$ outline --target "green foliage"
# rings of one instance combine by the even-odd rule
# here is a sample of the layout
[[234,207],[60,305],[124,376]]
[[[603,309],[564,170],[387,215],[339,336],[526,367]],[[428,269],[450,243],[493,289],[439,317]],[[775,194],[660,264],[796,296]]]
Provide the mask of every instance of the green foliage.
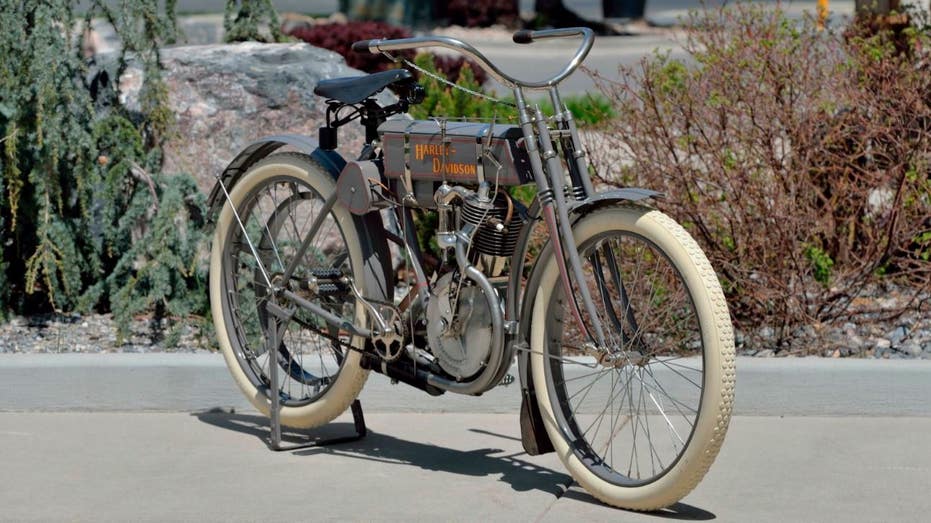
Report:
[[526,206],[529,207],[536,197],[538,190],[536,184],[528,184],[524,185],[516,186],[509,191],[511,196],[519,201]]
[[[562,102],[571,112],[576,122],[582,124],[595,125],[612,119],[616,114],[611,102],[603,95],[599,93],[587,93],[580,95],[571,95],[562,98]],[[540,102],[541,108],[545,114],[553,114],[553,104],[548,100],[543,100]]]
[[[91,136],[69,114],[90,115],[90,101],[86,93],[76,85],[75,78],[82,66],[69,44],[72,34],[60,26],[59,20],[71,20],[71,8],[68,2],[25,2],[0,10],[0,23],[12,29],[0,35],[0,55],[14,59],[4,59],[0,71],[0,97],[6,109],[0,117],[0,132],[6,141],[2,175],[5,192],[3,206],[3,241],[6,278],[10,285],[3,288],[3,302],[22,301],[25,295],[41,288],[47,293],[51,302],[66,305],[80,287],[81,263],[75,263],[81,257],[70,233],[75,213],[71,203],[73,195],[66,178],[69,170],[79,171],[78,184],[87,181],[93,164],[89,153],[92,149]],[[58,63],[59,67],[47,67],[52,63]]]
[[164,11],[159,11],[158,1],[150,0],[121,4],[119,9],[108,7],[107,3],[95,0],[85,16],[85,24],[90,27],[93,16],[102,16],[111,24],[120,37],[122,45],[120,50],[118,75],[125,71],[129,54],[134,56],[141,64],[145,79],[138,97],[145,126],[144,130],[150,146],[158,146],[173,123],[173,116],[168,106],[168,92],[167,87],[161,77],[161,70],[159,49],[161,45],[170,44],[176,41],[179,31],[175,14],[176,0],[166,0]]
[[828,286],[830,279],[832,270],[834,266],[834,262],[828,253],[819,247],[813,246],[807,246],[804,252],[805,257],[810,261],[815,280],[823,285]]
[[[454,118],[464,117],[469,118],[494,118],[498,121],[516,121],[516,109],[510,106],[497,103],[451,87],[431,77],[424,76],[419,80],[426,90],[426,97],[423,103],[411,108],[410,115],[416,119],[426,119],[431,117],[440,116]],[[475,91],[481,91],[481,87],[475,80],[470,66],[466,63],[462,67],[456,85]],[[438,72],[433,55],[422,53],[415,57],[414,64],[433,74],[442,75]]]
[[[913,238],[915,257],[924,261],[927,262],[931,261],[931,231],[927,231],[919,234]],[[931,191],[927,194],[931,199]]]
[[[277,13],[269,0],[227,0],[224,17],[225,42],[253,41],[264,42],[281,42],[286,40],[286,36],[281,32]],[[262,32],[263,26],[267,26],[268,32]]]
[[[433,78],[422,75],[419,81],[425,88],[427,96],[423,103],[411,108],[410,115],[416,119],[424,119],[437,116],[443,116],[453,118],[494,118],[502,122],[517,122],[516,108],[509,105],[502,104],[455,89]],[[596,124],[612,119],[616,114],[610,100],[605,95],[588,93],[581,95],[573,95],[563,98],[563,103],[569,108],[577,122],[587,124]],[[464,62],[454,83],[468,89],[497,97],[494,92],[487,93],[476,80],[469,62]],[[414,63],[421,68],[445,78],[449,76],[440,71],[435,55],[423,53],[415,56]],[[553,105],[547,98],[531,102],[538,103],[546,114],[553,114]],[[500,98],[506,102],[514,104],[513,95]]]
[[[120,242],[128,245],[107,277],[95,287],[89,290],[89,296],[101,292],[110,295],[111,307],[122,334],[134,315],[150,311],[176,318],[202,312],[207,308],[205,284],[196,267],[198,247],[204,239],[201,218],[205,209],[205,198],[190,176],[164,176],[157,179],[159,189],[156,195],[137,190],[127,206],[127,212],[119,218],[123,229],[131,231],[129,237],[119,238]],[[158,196],[158,206],[146,207]]]
[[170,131],[173,120],[167,104],[167,89],[159,74],[158,46],[175,39],[174,1],[165,2],[166,10],[160,10],[158,0],[123,3],[116,9],[96,0],[90,4],[85,22],[99,15],[111,23],[122,42],[119,71],[124,71],[130,53],[139,61],[146,76],[140,94],[141,114],[130,115],[119,106],[99,113],[83,80],[87,71],[73,27],[73,2],[66,0],[27,0],[0,11],[0,24],[11,29],[0,33],[0,55],[13,58],[0,63],[0,138],[4,141],[0,164],[0,237],[4,257],[0,269],[0,311],[26,314],[44,311],[113,310],[123,332],[133,314],[153,309],[176,316],[203,310],[203,285],[193,266],[204,209],[203,199],[190,176],[162,176],[160,143]]

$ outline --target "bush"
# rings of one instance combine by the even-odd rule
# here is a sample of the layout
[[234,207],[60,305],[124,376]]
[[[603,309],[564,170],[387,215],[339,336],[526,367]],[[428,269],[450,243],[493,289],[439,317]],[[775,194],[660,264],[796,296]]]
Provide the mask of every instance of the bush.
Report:
[[[497,103],[451,87],[424,74],[418,81],[425,87],[426,97],[423,103],[412,107],[409,112],[416,119],[424,119],[435,116],[477,118],[495,118],[499,121],[516,121],[516,109],[509,105]],[[468,63],[464,64],[458,72],[455,84],[476,92],[484,92],[481,86],[475,79],[472,68]],[[434,55],[423,53],[414,58],[414,63],[419,67],[435,75],[449,78],[438,68]]]
[[446,18],[449,24],[467,27],[487,27],[497,24],[512,26],[519,20],[518,3],[513,0],[452,0],[445,3],[437,3],[446,9],[439,12],[438,16]]
[[[271,42],[279,42],[284,40],[284,36],[280,29],[276,11],[269,0],[227,0],[224,16],[224,41],[228,43],[246,41]],[[267,28],[267,32],[262,31]]]
[[[380,54],[362,53],[351,51],[351,45],[357,41],[380,38],[389,39],[407,38],[412,36],[408,29],[381,22],[367,21],[363,22],[333,23],[315,25],[310,27],[298,27],[289,34],[312,45],[336,52],[344,57],[349,66],[371,73],[394,68],[395,64]],[[400,57],[413,58],[413,51],[404,51],[393,54]]]
[[65,0],[29,0],[0,11],[0,23],[11,29],[0,34],[0,54],[6,58],[0,64],[0,137],[4,149],[0,159],[0,244],[3,250],[0,280],[0,313],[68,312],[74,310],[112,310],[124,335],[133,314],[149,310],[180,316],[204,309],[203,288],[194,270],[195,250],[200,238],[199,221],[205,205],[190,176],[161,176],[160,140],[171,131],[171,114],[166,104],[167,91],[159,76],[158,44],[174,39],[174,13],[160,11],[156,0],[139,1],[111,11],[103,2],[92,2],[86,17],[103,16],[112,23],[123,44],[120,71],[125,67],[125,54],[132,51],[142,63],[146,78],[140,94],[141,114],[130,115],[119,106],[98,110],[84,79],[88,66],[79,54],[78,38],[71,34],[72,2]]
[[[615,116],[615,111],[610,101],[604,96],[598,93],[588,93],[581,95],[571,95],[562,97],[562,101],[572,113],[575,121],[579,124],[596,125],[611,119]],[[552,114],[553,108],[551,101],[548,99],[544,99],[540,102],[541,107],[545,114]]]
[[790,21],[780,10],[741,5],[735,8],[694,13],[688,28],[687,60],[677,60],[660,53],[622,71],[620,82],[596,79],[617,114],[591,154],[596,176],[605,184],[643,186],[666,193],[656,204],[684,224],[701,243],[718,272],[739,326],[775,326],[778,339],[785,339],[801,324],[845,319],[858,312],[850,307],[884,273],[882,281],[908,285],[915,295],[931,288],[931,181],[931,73],[925,53],[931,41],[928,32],[909,32],[910,51],[898,52],[889,33],[865,34],[855,28],[846,36],[818,30],[813,20]]
[[433,65],[438,72],[447,79],[454,83],[458,82],[461,72],[465,66],[468,66],[472,79],[476,85],[481,86],[485,84],[488,79],[488,75],[486,71],[479,66],[477,62],[461,55],[447,55],[433,55]]
[[[383,55],[355,52],[351,50],[352,44],[358,41],[377,38],[382,39],[406,38],[412,36],[407,29],[381,22],[349,22],[323,24],[307,27],[298,27],[289,32],[289,35],[316,46],[336,52],[344,57],[348,65],[366,72],[372,73],[399,67],[396,63],[389,60]],[[469,64],[475,82],[481,86],[487,79],[487,73],[478,67],[474,61],[461,56],[440,55],[434,57],[434,67],[452,82],[456,82],[464,65]],[[415,51],[392,52],[394,56],[409,60],[413,59]]]

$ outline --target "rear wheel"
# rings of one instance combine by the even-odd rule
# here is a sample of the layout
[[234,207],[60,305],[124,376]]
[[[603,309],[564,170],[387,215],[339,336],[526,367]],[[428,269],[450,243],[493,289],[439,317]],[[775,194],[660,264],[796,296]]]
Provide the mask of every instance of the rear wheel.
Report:
[[[533,382],[548,435],[573,477],[594,496],[611,505],[638,510],[654,510],[677,502],[698,484],[717,455],[728,426],[734,390],[734,345],[729,315],[717,278],[699,247],[683,228],[658,211],[632,206],[618,206],[597,210],[579,220],[573,228],[587,281],[572,282],[574,295],[579,297],[579,284],[587,285],[595,301],[608,345],[600,349],[587,341],[572,314],[555,261],[550,261],[544,271],[534,305],[531,335]],[[592,320],[583,313],[583,321],[590,331]]]
[[[345,410],[363,387],[367,373],[359,364],[359,352],[348,348],[353,341],[347,334],[329,326],[313,314],[298,308],[286,326],[280,345],[273,351],[268,350],[268,318],[265,306],[270,297],[268,278],[275,285],[284,285],[281,279],[328,196],[335,191],[335,183],[322,167],[305,155],[285,153],[271,156],[254,165],[230,191],[230,198],[219,215],[211,253],[210,282],[211,307],[219,343],[231,373],[242,391],[257,409],[267,415],[270,406],[269,365],[278,365],[282,424],[294,427],[310,428],[329,422]],[[362,282],[363,252],[351,213],[338,203],[326,217],[291,279],[291,288],[298,292],[297,282],[308,280],[314,271],[338,269]],[[361,306],[352,296],[320,297],[307,295],[328,310],[349,320],[363,317]]]

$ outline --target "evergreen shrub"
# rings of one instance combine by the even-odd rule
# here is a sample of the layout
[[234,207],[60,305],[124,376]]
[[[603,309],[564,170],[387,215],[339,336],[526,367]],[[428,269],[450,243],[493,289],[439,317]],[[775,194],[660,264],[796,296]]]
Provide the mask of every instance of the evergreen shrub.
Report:
[[89,61],[81,55],[80,38],[75,34],[74,3],[67,0],[24,0],[0,10],[0,25],[8,29],[0,33],[0,96],[0,245],[3,255],[0,271],[0,312],[25,314],[54,311],[113,311],[123,337],[133,315],[148,311],[176,318],[205,310],[203,278],[197,271],[196,252],[202,237],[204,199],[190,176],[161,174],[161,142],[172,130],[171,110],[167,107],[167,89],[159,73],[158,46],[175,38],[174,2],[169,0],[161,10],[157,0],[121,4],[117,9],[97,1],[90,3],[85,23],[98,16],[109,20],[121,40],[120,73],[130,53],[142,62],[146,78],[140,94],[141,114],[131,114],[122,107],[96,103],[86,82]]
[[[516,109],[508,105],[495,102],[452,87],[428,75],[420,75],[419,82],[425,88],[426,97],[422,103],[410,108],[409,113],[416,119],[424,119],[435,116],[441,116],[453,118],[495,118],[499,121],[516,121]],[[414,58],[413,63],[432,74],[448,80],[460,86],[475,92],[485,93],[481,85],[477,80],[472,65],[465,61],[456,72],[454,81],[450,74],[440,69],[437,65],[445,62],[428,53],[421,53]]]
[[247,41],[269,42],[280,42],[285,40],[285,36],[281,31],[277,14],[270,0],[227,0],[224,16],[224,39],[227,43]]

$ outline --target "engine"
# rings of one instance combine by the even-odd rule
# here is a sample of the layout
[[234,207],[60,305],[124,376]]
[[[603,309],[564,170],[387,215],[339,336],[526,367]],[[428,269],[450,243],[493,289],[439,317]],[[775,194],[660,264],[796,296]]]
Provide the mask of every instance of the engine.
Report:
[[460,209],[460,218],[463,223],[469,223],[475,226],[477,230],[472,240],[472,249],[481,254],[499,257],[508,257],[513,254],[519,237],[526,220],[526,210],[521,203],[515,201],[505,192],[499,192],[492,198],[488,193],[488,185],[482,185],[477,193],[465,198]]
[[442,369],[459,380],[467,379],[479,373],[488,362],[488,358],[491,348],[492,326],[490,307],[494,305],[480,289],[467,280],[460,278],[458,272],[453,271],[440,278],[434,286],[427,309],[427,338],[433,353]]
[[[492,307],[501,308],[497,294],[487,295],[476,282],[461,275],[458,268],[444,274],[434,283],[427,309],[427,339],[440,367],[446,372],[462,381],[480,373],[489,363],[489,355],[492,349]],[[525,208],[502,190],[492,196],[489,184],[483,182],[475,192],[460,186],[452,187],[445,185],[438,190],[435,197],[439,219],[438,234],[447,238],[459,231],[467,233],[469,238],[468,261],[487,277],[497,276],[502,273],[509,258],[514,252],[521,232],[527,221]],[[463,233],[454,241],[462,241]]]
[[489,122],[454,122],[442,120],[397,120],[384,121],[378,129],[383,155],[383,182],[373,184],[374,170],[361,168],[352,171],[342,195],[350,208],[366,211],[377,207],[382,195],[367,192],[369,187],[389,187],[405,205],[437,211],[437,242],[445,254],[426,309],[427,341],[438,366],[461,382],[496,374],[502,362],[489,360],[503,358],[502,310],[498,294],[489,280],[503,275],[528,219],[526,208],[508,195],[507,188],[533,182],[532,170],[520,127]]

